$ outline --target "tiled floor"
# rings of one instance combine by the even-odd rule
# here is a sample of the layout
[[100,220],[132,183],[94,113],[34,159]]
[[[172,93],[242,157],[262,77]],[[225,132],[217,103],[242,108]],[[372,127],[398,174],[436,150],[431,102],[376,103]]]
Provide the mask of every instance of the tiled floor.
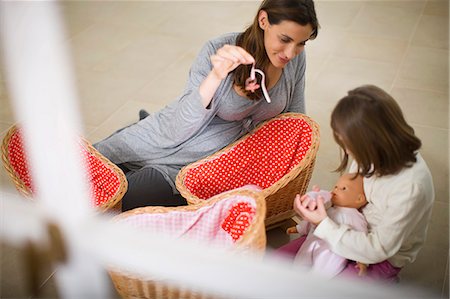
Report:
[[[403,270],[401,283],[429,289],[438,296],[448,299],[449,222],[449,122],[448,65],[449,49],[448,0],[408,1],[317,1],[316,6],[321,28],[318,38],[307,45],[308,66],[307,73],[307,113],[321,125],[321,144],[312,181],[324,187],[331,187],[337,176],[331,172],[338,164],[339,153],[330,133],[329,122],[330,113],[337,100],[348,90],[362,84],[371,83],[386,89],[398,100],[407,118],[423,142],[422,152],[431,169],[435,183],[436,199],[427,242],[416,262]],[[144,1],[136,2],[120,1],[110,2],[66,1],[62,4],[68,31],[67,43],[72,50],[86,137],[93,142],[105,137],[120,127],[135,122],[139,108],[155,111],[169,103],[183,88],[189,67],[197,52],[205,41],[222,33],[241,30],[250,23],[260,1],[224,1],[172,2]],[[26,296],[26,271],[20,267],[23,255],[22,251],[4,246],[2,250],[1,279],[1,298],[21,298]],[[3,71],[0,75],[0,131],[2,135],[14,121]],[[41,279],[41,297],[56,297],[56,289],[48,269]],[[290,240],[281,227],[268,232],[269,247],[275,248]],[[1,197],[15,192],[3,170],[0,177]]]

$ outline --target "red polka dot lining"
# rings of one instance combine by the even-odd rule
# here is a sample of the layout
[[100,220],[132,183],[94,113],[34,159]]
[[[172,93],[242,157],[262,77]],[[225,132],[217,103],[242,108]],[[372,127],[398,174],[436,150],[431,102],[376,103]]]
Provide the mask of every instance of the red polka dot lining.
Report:
[[279,119],[267,123],[246,139],[214,159],[201,164],[187,171],[185,179],[185,186],[192,194],[202,199],[207,199],[217,194],[249,184],[253,184],[265,189],[271,186],[291,171],[294,167],[300,163],[311,146],[312,136],[312,128],[304,119],[291,118]]
[[232,238],[235,241],[239,240],[239,239],[250,225],[254,216],[256,212],[252,206],[245,202],[240,203],[236,204],[230,209],[229,214],[223,222],[222,227]]
[[[121,183],[119,178],[113,170],[106,166],[104,162],[94,155],[86,150],[84,147],[80,147],[80,151],[87,162],[87,171],[91,187],[91,192],[95,206],[100,206],[107,202],[118,192]],[[8,146],[9,160],[10,164],[22,182],[30,189],[32,193],[36,192],[30,173],[26,156],[24,152],[23,142],[20,130],[16,130],[10,139]]]

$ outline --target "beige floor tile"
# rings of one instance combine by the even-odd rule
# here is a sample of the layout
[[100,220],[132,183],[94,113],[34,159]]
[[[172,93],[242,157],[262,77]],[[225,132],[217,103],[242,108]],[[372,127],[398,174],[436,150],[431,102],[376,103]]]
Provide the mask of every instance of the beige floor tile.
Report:
[[450,298],[449,287],[449,259],[447,259],[446,273],[444,279],[444,285],[442,289],[441,298]]
[[105,73],[116,72],[123,76],[134,80],[145,79],[149,80],[166,69],[166,67],[184,55],[186,50],[182,47],[183,43],[175,37],[168,36],[163,34],[151,34],[153,35],[144,36],[138,39],[134,42],[126,47],[122,50],[108,56],[104,59],[94,66],[94,70],[100,71]]
[[408,287],[418,288],[429,291],[435,298],[439,298],[444,282],[446,267],[446,263],[448,256],[448,248],[434,248],[431,246],[424,246],[417,259],[414,263],[405,267],[400,274],[401,280],[400,286],[410,286]]
[[319,152],[316,158],[316,162],[312,177],[309,186],[308,190],[311,190],[313,185],[317,185],[321,188],[325,190],[331,190],[335,184],[339,176],[339,174],[333,171],[339,166],[339,160],[335,160],[331,161],[329,159],[325,158],[323,153]]
[[449,243],[449,202],[444,202],[436,201],[434,204],[431,218],[427,235],[426,245],[431,245],[437,248],[448,249]]
[[434,0],[432,1],[427,1],[425,6],[424,13],[426,15],[430,15],[447,17],[448,19],[449,13],[449,1],[447,0]]
[[[138,26],[143,28],[152,29],[171,16],[174,15],[174,10],[176,6],[176,2],[162,1],[113,1],[117,8],[112,13],[105,15],[100,21],[114,26],[116,25],[120,26],[130,24],[134,26]],[[110,2],[105,2],[102,6],[108,6]]]
[[10,94],[9,93],[7,89],[7,85],[5,80],[4,82],[1,77],[0,80],[0,122],[5,123],[10,123],[14,122],[14,118],[13,111]]
[[98,21],[103,19],[107,17],[115,12],[120,2],[106,1],[108,2],[96,1],[61,1],[60,3],[66,24],[68,36],[72,37],[85,30],[94,24]]
[[308,52],[306,54],[307,59],[306,76],[306,86],[308,86],[311,82],[315,82],[330,58],[328,57],[332,54],[324,55],[326,56],[321,55],[317,55],[312,51],[308,48]]
[[339,148],[334,140],[330,124],[330,116],[335,104],[323,101],[319,101],[315,102],[308,103],[308,115],[319,125],[320,139],[319,154],[323,158],[338,164],[339,154]]
[[82,129],[83,129],[83,132],[84,136],[88,136],[98,128],[96,126],[84,125]]
[[17,195],[19,193],[16,189],[12,179],[10,175],[7,171],[2,165],[0,169],[0,196],[8,196],[9,194],[13,194]]
[[36,262],[39,266],[39,270],[36,274],[36,280],[37,296],[30,296],[33,294],[31,289],[32,283],[29,277],[29,265],[26,261],[27,256],[27,252],[25,249],[1,243],[0,253],[2,267],[0,269],[0,298],[57,298],[58,296],[55,284],[48,283],[53,271],[48,258],[41,258]]
[[138,101],[156,104],[167,104],[172,102],[179,96],[181,95],[188,79],[189,70],[197,54],[192,53],[188,53],[179,59],[174,61],[158,74],[154,76],[151,81],[142,88],[132,95],[132,99]]
[[[340,150],[333,138],[330,123],[330,118],[331,112],[335,105],[334,101],[324,101],[322,97],[318,96],[316,92],[312,91],[307,93],[307,114],[319,125],[320,139],[319,149],[317,153],[315,166],[310,183],[310,189],[314,183],[315,184],[319,185],[325,189],[328,189],[334,185],[338,176],[338,175],[332,171],[338,167],[340,159]],[[336,100],[339,98],[335,95]]]
[[0,122],[5,123],[14,123],[15,121],[15,116],[14,118],[13,110],[9,97],[0,95]]
[[[175,16],[166,20],[156,28],[157,31],[168,35],[180,37],[183,40],[187,39],[185,45],[194,44],[204,45],[202,44],[209,39],[228,32],[233,32],[242,31],[246,26],[252,22],[257,10],[257,3],[252,2],[236,5],[236,3],[224,1],[222,2],[197,2],[189,1],[187,2],[178,2],[168,4],[183,12],[183,14]],[[242,9],[238,9],[235,7],[242,7]]]
[[443,129],[448,129],[449,123],[449,102],[448,93],[444,93],[405,88],[400,88],[394,87],[391,92],[391,94],[397,101],[401,107],[408,123],[418,125],[436,127]]
[[0,121],[0,138],[2,141],[8,129],[10,128],[11,124],[12,123]]
[[132,23],[126,24],[112,24],[101,22],[103,23],[96,23],[91,26],[71,39],[70,42],[71,49],[75,64],[78,67],[92,68],[98,63],[107,58],[111,55],[125,49],[129,45],[137,39],[147,36],[149,29],[143,28]]
[[407,41],[401,40],[395,40],[356,34],[349,34],[341,40],[341,46],[335,51],[335,55],[339,56],[364,59],[369,60],[390,63],[394,65],[398,65],[404,57],[406,48],[408,44]]
[[352,24],[349,30],[354,33],[358,33],[376,37],[408,41],[420,17],[420,12],[415,10],[405,9],[411,1],[385,1],[378,3],[375,1],[366,1],[364,5]]
[[29,295],[29,291],[26,278],[26,272],[24,271],[23,258],[23,252],[11,246],[1,243],[1,262],[0,277],[1,275],[0,284],[0,298],[25,298]]
[[353,58],[338,57],[333,57],[322,70],[320,74],[315,79],[314,85],[307,87],[324,95],[322,101],[330,101],[334,102],[346,95],[348,91],[362,85],[368,84],[372,84],[389,91],[397,72],[397,67],[389,63]]
[[448,50],[444,50],[432,48],[412,46],[408,51],[404,62],[395,84],[399,87],[404,87],[422,89],[443,92],[447,92],[448,88],[448,57],[449,53]]
[[422,141],[422,148],[420,151],[430,169],[432,175],[435,188],[436,201],[448,203],[449,199],[449,158],[448,154],[449,130],[444,130],[430,127],[414,126],[417,135]]
[[414,285],[416,287],[420,286],[429,289],[440,295],[441,290],[444,285],[444,280],[447,269],[448,257],[448,250],[449,232],[448,223],[449,203],[435,202],[432,216],[428,232],[428,236],[425,244],[414,263],[407,266],[401,271],[402,284]]
[[[422,13],[427,1],[419,0],[410,0],[406,1],[400,0],[392,0],[390,1],[367,1],[366,3],[370,5],[370,7],[371,7],[394,8],[403,10],[409,13],[418,14]],[[398,11],[396,10],[392,13],[394,14]]]
[[443,49],[449,49],[449,21],[448,16],[444,17],[433,16],[427,15],[423,15],[418,25],[415,33],[412,40],[412,45],[416,46],[420,46]]
[[97,126],[104,122],[108,117],[127,101],[131,99],[131,95],[144,86],[148,79],[147,77],[134,78],[130,77],[123,73],[114,71],[108,72],[104,72],[89,70],[77,69],[77,79],[79,91],[80,106],[85,125]]
[[306,43],[306,54],[308,58],[307,63],[310,64],[310,57],[313,56],[320,57],[322,61],[329,57],[332,53],[339,53],[344,45],[343,41],[347,39],[348,33],[344,29],[332,27],[326,27],[322,28],[319,28],[319,32],[317,38]]
[[357,16],[364,5],[364,1],[316,1],[315,4],[317,17],[320,25],[324,28],[328,28],[330,27],[342,29],[345,28],[349,28],[354,20]]
[[267,230],[266,234],[267,240],[267,249],[269,250],[276,249],[286,244],[292,240],[296,238],[298,238],[298,234],[287,234],[286,231],[287,228],[295,225],[296,224],[293,220],[289,219],[278,225],[277,227]]
[[138,121],[138,113],[140,109],[144,109],[150,113],[155,112],[161,109],[163,107],[161,105],[145,102],[132,101],[128,101],[123,105],[116,111],[104,122],[94,130],[87,135],[88,140],[93,143],[101,140],[107,137],[113,133],[118,130],[134,123]]

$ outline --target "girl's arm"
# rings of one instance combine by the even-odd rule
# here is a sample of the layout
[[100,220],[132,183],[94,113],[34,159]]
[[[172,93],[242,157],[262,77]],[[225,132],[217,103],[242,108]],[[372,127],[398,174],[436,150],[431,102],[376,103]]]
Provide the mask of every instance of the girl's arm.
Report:
[[404,186],[396,188],[391,193],[386,192],[384,199],[373,199],[376,201],[380,200],[388,204],[379,217],[376,223],[370,223],[370,229],[368,233],[356,231],[352,229],[347,225],[339,225],[327,217],[320,221],[314,233],[318,237],[327,241],[330,245],[333,252],[350,259],[369,264],[378,263],[390,258],[397,254],[406,238],[410,238],[417,226],[422,220],[425,212],[430,208],[422,205],[426,203],[424,192],[419,184],[405,184]]

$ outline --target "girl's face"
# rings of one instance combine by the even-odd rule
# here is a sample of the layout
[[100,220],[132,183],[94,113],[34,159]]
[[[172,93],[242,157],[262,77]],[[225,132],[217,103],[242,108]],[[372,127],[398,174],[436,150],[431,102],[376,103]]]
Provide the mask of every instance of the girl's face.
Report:
[[272,25],[269,23],[267,14],[265,11],[261,11],[259,15],[259,24],[261,29],[264,30],[264,43],[266,51],[270,61],[275,68],[283,68],[292,59],[303,51],[306,43],[313,32],[313,27],[309,24],[304,26],[292,21],[283,21],[276,25]]

